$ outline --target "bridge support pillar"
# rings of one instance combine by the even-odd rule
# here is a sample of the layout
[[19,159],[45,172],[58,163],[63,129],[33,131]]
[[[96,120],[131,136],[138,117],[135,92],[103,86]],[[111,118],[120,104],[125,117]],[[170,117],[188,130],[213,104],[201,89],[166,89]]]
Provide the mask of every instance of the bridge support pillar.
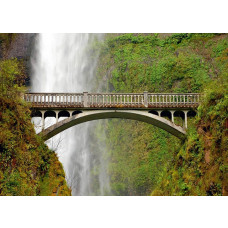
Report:
[[171,113],[171,120],[173,124],[174,122],[174,112],[176,112],[172,110],[170,111]]
[[158,112],[158,116],[161,117],[161,112],[163,111],[160,110],[158,111],[156,112]]
[[184,120],[185,118],[185,125],[184,126],[186,130],[187,128],[187,115],[188,111],[184,111],[185,116]]
[[44,118],[45,111],[41,111],[42,117],[42,124],[41,122],[42,125],[41,127],[43,131],[45,127],[45,116]]
[[70,115],[71,118],[72,116],[73,111],[69,111]]
[[58,117],[59,111],[55,111],[56,115],[56,123],[58,123]]

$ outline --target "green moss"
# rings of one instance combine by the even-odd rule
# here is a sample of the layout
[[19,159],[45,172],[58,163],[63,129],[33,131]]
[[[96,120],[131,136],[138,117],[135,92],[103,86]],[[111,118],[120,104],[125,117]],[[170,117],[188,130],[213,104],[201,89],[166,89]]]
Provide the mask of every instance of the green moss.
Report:
[[[195,128],[193,125],[188,131],[188,136],[187,140],[180,150],[177,159],[174,160],[172,168],[166,175],[159,186],[154,191],[153,196],[159,190],[160,194],[165,195],[169,194],[169,192],[173,190],[173,185],[178,184],[179,188],[173,194],[188,195],[227,195],[227,189],[228,185],[227,180],[227,173],[224,171],[228,161],[227,150],[228,152],[227,128],[226,124],[228,111],[227,94],[228,88],[227,83],[221,77],[220,80],[211,82],[206,88],[204,92],[204,99],[198,109],[198,115],[195,121]],[[171,173],[175,174],[175,178],[172,179],[172,185],[168,184],[164,185],[170,174]],[[177,168],[179,172],[179,176],[177,179]]]
[[16,59],[12,60],[0,61],[0,75],[3,82],[1,89],[0,98],[0,171],[0,195],[70,195],[70,191],[66,184],[63,168],[54,152],[49,150],[42,140],[35,133],[31,120],[29,106],[19,96],[24,89],[15,84],[15,78],[20,72],[20,65]]
[[[124,92],[205,92],[205,100],[199,108],[197,118],[189,120],[188,138],[184,144],[164,131],[140,122],[124,120],[109,120],[106,125],[107,138],[106,142],[110,159],[111,187],[115,195],[151,195],[177,195],[213,195],[226,194],[227,185],[224,181],[225,177],[224,171],[218,171],[224,169],[225,161],[224,149],[227,142],[225,135],[224,125],[227,120],[227,90],[225,86],[228,75],[227,34],[173,34],[165,37],[157,34],[146,35],[142,34],[124,34],[119,36],[117,35],[107,36],[101,47],[97,73],[97,87],[102,79],[106,83],[103,87],[103,91]],[[205,153],[209,153],[210,163],[205,163]],[[182,124],[180,118],[175,118],[176,123]],[[202,128],[206,131],[206,133],[201,133]],[[221,152],[219,157],[216,151]]]

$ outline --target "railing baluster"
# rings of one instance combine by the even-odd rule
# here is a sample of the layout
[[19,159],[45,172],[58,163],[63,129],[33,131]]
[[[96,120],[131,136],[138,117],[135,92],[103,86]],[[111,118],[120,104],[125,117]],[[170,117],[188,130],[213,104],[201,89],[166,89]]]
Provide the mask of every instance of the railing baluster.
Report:
[[114,94],[113,97],[113,105],[115,105],[116,96]]

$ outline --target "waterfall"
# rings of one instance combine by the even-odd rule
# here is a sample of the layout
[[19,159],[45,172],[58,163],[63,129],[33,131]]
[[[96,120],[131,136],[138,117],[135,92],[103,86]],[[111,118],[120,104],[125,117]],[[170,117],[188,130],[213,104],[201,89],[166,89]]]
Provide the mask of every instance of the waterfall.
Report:
[[[98,54],[91,55],[89,48],[94,39],[101,40],[103,36],[98,34],[39,34],[36,41],[34,54],[31,60],[33,72],[32,75],[32,83],[31,92],[68,92],[75,93],[88,91],[89,93],[93,86],[93,80],[95,72]],[[105,157],[105,145],[104,141],[95,143],[95,145],[91,145],[91,137],[94,138],[93,130],[103,123],[102,121],[94,121],[75,126],[63,132],[47,141],[47,145],[57,153],[63,165],[66,175],[67,182],[72,190],[72,195],[99,195],[110,194],[109,178],[107,174],[107,165]],[[47,127],[56,121],[51,117],[45,119],[45,127]],[[38,119],[34,120],[36,131],[40,131],[40,124]],[[98,174],[96,174],[95,170],[98,170]]]

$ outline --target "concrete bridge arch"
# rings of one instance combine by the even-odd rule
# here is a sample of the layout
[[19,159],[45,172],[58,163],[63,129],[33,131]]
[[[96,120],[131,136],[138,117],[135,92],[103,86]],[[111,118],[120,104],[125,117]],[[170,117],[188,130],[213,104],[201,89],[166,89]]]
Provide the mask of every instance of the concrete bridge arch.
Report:
[[[47,117],[56,117],[56,124],[53,125],[45,129],[38,134],[44,138],[42,139],[47,140],[61,132],[73,126],[89,121],[101,119],[118,118],[135,120],[145,122],[153,125],[165,130],[175,136],[183,140],[186,136],[186,132],[184,128],[176,125],[172,122],[160,116],[161,112],[157,114],[152,112],[152,113],[147,110],[94,110],[72,111],[68,111],[64,110],[64,112],[61,111],[41,111],[32,116],[39,116],[39,118],[41,113],[41,115]],[[63,116],[68,118],[58,122],[58,118]],[[185,111],[187,117],[187,111]],[[55,116],[52,114],[55,112]],[[43,119],[43,125],[44,123],[44,117]],[[171,116],[172,119],[172,113]]]

